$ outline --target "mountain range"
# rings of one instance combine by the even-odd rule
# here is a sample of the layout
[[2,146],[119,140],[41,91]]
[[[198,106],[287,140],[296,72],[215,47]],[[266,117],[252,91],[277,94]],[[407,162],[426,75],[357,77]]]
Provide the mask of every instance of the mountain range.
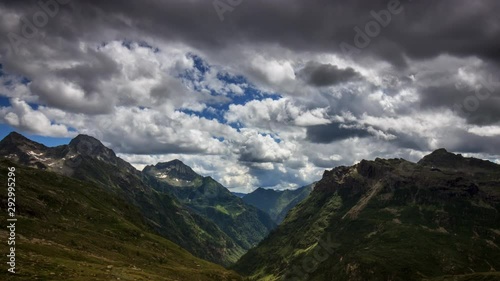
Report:
[[[113,151],[105,146],[98,140],[90,136],[80,135],[75,138],[67,145],[48,147],[32,141],[17,133],[13,132],[0,142],[0,155],[12,162],[44,171],[52,172],[96,185],[138,208],[148,226],[157,233],[182,247],[198,257],[223,265],[234,263],[242,254],[266,236],[275,225],[267,214],[245,203],[239,198],[233,195],[224,187],[211,178],[202,177],[178,160],[157,165],[158,169],[169,170],[169,180],[180,183],[177,187],[183,186],[183,190],[188,197],[192,188],[198,205],[187,202],[182,193],[174,192],[173,186],[165,183],[162,179],[151,176],[151,167],[146,168],[144,172],[138,171],[131,165],[115,155]],[[196,180],[196,185],[183,184],[190,180]],[[239,214],[232,212],[228,216],[228,210],[239,210]],[[167,189],[159,192],[160,186]]]
[[[364,160],[352,166],[340,166],[324,172],[322,180],[296,190],[276,191],[259,188],[250,194],[237,196],[212,178],[200,175],[179,160],[151,165],[139,171],[93,137],[80,134],[67,145],[47,147],[14,132],[0,141],[0,169],[16,166],[16,197],[19,273],[15,276],[0,272],[0,280],[256,280],[263,281],[286,280],[338,281],[377,280],[500,280],[500,164],[451,153],[443,149],[437,150],[415,163],[400,159],[386,159]],[[0,220],[6,221],[5,203],[1,205]],[[1,189],[0,200],[7,203],[7,190]],[[0,175],[0,181],[7,182],[7,171]],[[0,230],[1,235],[8,236],[6,230]]]
[[282,224],[256,247],[244,255],[233,268],[243,275],[250,276],[250,280],[310,280],[314,281],[335,280],[500,280],[500,178],[500,166],[491,162],[461,156],[440,149],[414,163],[401,159],[364,161],[349,167],[341,166],[325,172],[322,179],[315,185],[314,190],[303,202],[292,209]]

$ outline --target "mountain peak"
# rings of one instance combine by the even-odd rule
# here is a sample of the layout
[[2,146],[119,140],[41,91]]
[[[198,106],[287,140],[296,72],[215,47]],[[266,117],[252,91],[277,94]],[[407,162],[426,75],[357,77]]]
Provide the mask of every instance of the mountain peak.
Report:
[[180,160],[179,159],[175,159],[168,162],[165,162],[165,164],[174,165],[181,165],[188,166]]
[[73,144],[77,144],[81,142],[85,142],[93,144],[97,146],[97,145],[104,146],[99,140],[94,137],[88,135],[82,134],[80,134],[74,138],[70,141],[70,145]]
[[156,168],[159,169],[173,168],[178,169],[183,168],[187,168],[192,169],[180,160],[179,159],[175,159],[167,162],[160,162],[155,165]]
[[25,143],[32,143],[34,142],[24,136],[14,131],[10,133],[2,140],[2,142],[6,142],[18,144]]
[[97,139],[91,136],[81,134],[76,137],[69,142],[69,147],[79,154],[87,156],[102,156],[107,159],[112,159],[116,158],[115,153],[110,149],[105,146]]
[[446,154],[450,153],[445,149],[445,148],[441,148],[436,150],[432,153],[443,154],[447,153]]
[[44,145],[33,141],[18,133],[14,131],[10,133],[4,138],[0,142],[0,150],[4,151],[4,153],[10,152],[14,153],[18,152],[17,149],[24,148],[30,150],[43,150],[47,148]]
[[197,178],[202,177],[193,170],[188,166],[178,159],[173,160],[168,162],[160,162],[153,166],[148,166],[143,170],[146,172],[150,172],[154,170],[156,174],[160,174],[169,178],[181,180],[191,181]]
[[419,165],[438,168],[443,168],[464,170],[479,169],[496,170],[500,170],[500,166],[499,165],[489,161],[475,158],[469,158],[465,157],[460,154],[456,154],[449,152],[445,149],[439,149],[421,159],[418,163]]
[[457,156],[456,154],[449,152],[444,148],[441,148],[434,151],[430,154],[424,157],[433,158],[451,157]]
[[22,138],[26,139],[27,138],[15,131],[13,131],[7,135],[6,138],[8,137],[11,138]]
[[445,167],[453,167],[458,163],[456,162],[461,162],[464,158],[462,155],[458,154],[458,155],[447,151],[446,149],[442,148],[436,150],[430,154],[422,158],[418,163],[420,165],[428,166]]

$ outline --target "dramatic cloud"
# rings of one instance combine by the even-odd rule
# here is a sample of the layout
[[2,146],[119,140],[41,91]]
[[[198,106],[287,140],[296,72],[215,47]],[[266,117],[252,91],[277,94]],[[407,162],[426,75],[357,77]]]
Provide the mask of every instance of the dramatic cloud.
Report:
[[299,73],[308,84],[321,87],[324,86],[330,86],[353,80],[360,78],[360,75],[355,70],[351,68],[343,69],[339,69],[337,66],[329,64],[321,64],[313,62],[309,62]]
[[443,147],[453,151],[498,162],[500,157],[500,16],[500,2],[493,0],[469,1],[464,0],[420,1],[400,0],[352,1],[248,0],[226,11],[216,10],[212,1],[199,0],[135,1],[60,0],[24,1],[5,0],[0,6],[0,122],[22,132],[54,137],[72,137],[79,133],[90,134],[100,139],[137,167],[180,158],[200,173],[212,176],[228,187],[238,191],[250,191],[259,186],[274,188],[293,188],[319,180],[324,169],[377,157],[400,157],[416,161],[431,150]]
[[353,126],[338,124],[332,123],[334,124],[312,126],[308,128],[307,134],[309,139],[313,142],[322,143],[330,143],[334,141],[341,140],[348,138],[361,137],[367,137],[370,135],[367,130]]

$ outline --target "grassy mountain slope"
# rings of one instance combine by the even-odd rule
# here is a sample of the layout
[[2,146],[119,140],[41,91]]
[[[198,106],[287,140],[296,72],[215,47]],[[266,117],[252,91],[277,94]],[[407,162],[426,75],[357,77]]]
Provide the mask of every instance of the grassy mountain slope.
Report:
[[281,225],[262,242],[239,260],[234,269],[254,280],[319,280],[499,280],[500,260],[500,166],[486,161],[464,158],[442,150],[430,155],[417,164],[400,159],[365,161],[351,167],[339,167],[325,173],[309,197],[294,208]]
[[[0,271],[0,280],[119,280],[176,280],[241,280],[238,275],[219,266],[195,257],[181,247],[158,235],[146,223],[140,211],[137,207],[95,184],[77,180],[51,172],[19,166],[3,159],[0,163],[0,182],[7,183],[7,167],[16,165],[17,243],[17,275],[11,275],[5,270]],[[0,207],[0,221],[5,222],[7,213],[3,202]],[[7,191],[4,187],[0,192],[0,200],[6,202]],[[0,232],[2,241],[6,241],[7,233],[4,227]],[[7,253],[7,244],[1,247],[3,253]]]
[[259,188],[243,197],[243,201],[250,205],[254,206],[270,215],[271,218],[279,225],[285,218],[288,212],[310,194],[315,184],[313,184],[293,190],[278,191],[276,190],[270,190]]
[[143,174],[150,184],[155,187],[158,191],[167,193],[174,196],[187,206],[200,214],[209,218],[223,231],[230,237],[236,246],[240,249],[241,255],[259,242],[276,226],[269,216],[264,212],[252,206],[247,204],[240,198],[231,193],[229,190],[210,177],[203,177],[197,174],[189,167],[177,160],[166,163],[160,163],[154,166],[149,166],[144,169]]

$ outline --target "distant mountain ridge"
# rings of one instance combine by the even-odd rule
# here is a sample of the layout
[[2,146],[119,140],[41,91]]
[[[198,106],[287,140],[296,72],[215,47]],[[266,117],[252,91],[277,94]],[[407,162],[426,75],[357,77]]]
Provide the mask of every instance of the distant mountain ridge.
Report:
[[286,190],[282,191],[259,188],[243,197],[243,201],[260,209],[270,215],[275,223],[280,224],[285,218],[288,212],[308,196],[313,190],[315,183],[310,185],[299,188],[295,190]]
[[290,211],[283,223],[256,247],[243,256],[233,268],[253,280],[299,280],[322,281],[327,280],[350,281],[375,280],[447,280],[451,281],[500,280],[500,165],[484,160],[464,157],[439,149],[415,164],[402,159],[377,159],[373,161],[364,160],[350,167],[341,166],[325,172],[309,197]]
[[242,198],[247,195],[247,193],[233,192],[232,192],[234,195],[240,198]]

